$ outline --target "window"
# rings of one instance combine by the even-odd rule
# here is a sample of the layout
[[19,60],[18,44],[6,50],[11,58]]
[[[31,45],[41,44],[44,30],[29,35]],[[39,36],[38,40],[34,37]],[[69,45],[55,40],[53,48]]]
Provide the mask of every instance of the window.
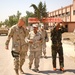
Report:
[[62,13],[62,16],[66,15],[64,14],[66,13]]
[[62,17],[66,16],[65,15],[65,13],[62,13]]
[[60,14],[59,15],[60,17]]
[[55,15],[56,17],[58,16],[56,15]]
[[66,12],[66,15],[69,16],[70,16],[70,12]]
[[73,10],[73,15],[75,15],[75,10]]

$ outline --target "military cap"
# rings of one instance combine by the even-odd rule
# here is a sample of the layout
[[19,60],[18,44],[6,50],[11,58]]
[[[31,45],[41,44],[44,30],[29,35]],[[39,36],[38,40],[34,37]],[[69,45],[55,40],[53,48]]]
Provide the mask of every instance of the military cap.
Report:
[[33,24],[33,27],[38,27],[38,24]]
[[20,17],[19,20],[21,20],[25,22],[25,17]]

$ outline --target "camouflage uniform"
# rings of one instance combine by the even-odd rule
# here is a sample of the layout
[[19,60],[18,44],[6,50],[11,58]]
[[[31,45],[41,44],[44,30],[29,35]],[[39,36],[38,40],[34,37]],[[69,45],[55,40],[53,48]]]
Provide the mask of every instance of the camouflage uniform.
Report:
[[[30,49],[29,61],[31,61],[29,62],[29,66],[31,66],[33,64],[33,60],[34,60],[35,69],[38,69],[39,66],[39,62],[40,62],[40,50],[41,50],[41,43],[37,41],[42,40],[42,37],[41,34],[38,32],[35,34],[34,31],[29,32],[29,34],[27,38],[29,42],[29,40],[33,40],[33,43],[31,43],[29,44],[29,49]],[[35,59],[35,60],[34,60]]]
[[15,71],[18,71],[19,67],[21,68],[25,61],[25,57],[27,54],[28,49],[28,45],[25,41],[25,37],[28,35],[28,31],[25,31],[27,30],[21,27],[19,29],[18,25],[15,25],[11,27],[9,31],[7,39],[5,44],[8,46],[11,38],[12,38],[12,50],[15,50],[13,51],[19,53],[19,56],[18,57],[14,57],[14,61],[15,69],[14,67]]
[[42,55],[42,51],[45,57],[46,54],[46,42],[50,41],[49,40],[47,33],[45,29],[44,29],[40,31],[42,35],[43,39],[41,52],[41,57]]
[[60,68],[63,68],[64,66],[64,61],[63,52],[62,41],[61,43],[62,37],[62,33],[66,31],[67,30],[63,27],[59,28],[59,30],[56,30],[56,26],[51,32],[52,47],[51,46],[52,50],[52,59],[53,67],[56,68],[56,56],[58,52],[59,56],[59,60]]

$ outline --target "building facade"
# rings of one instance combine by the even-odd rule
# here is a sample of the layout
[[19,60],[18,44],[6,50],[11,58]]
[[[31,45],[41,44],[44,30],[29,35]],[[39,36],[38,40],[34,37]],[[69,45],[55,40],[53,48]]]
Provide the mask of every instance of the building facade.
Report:
[[[48,13],[48,17],[53,18],[57,17],[55,18],[61,18],[62,19],[64,24],[66,27],[68,31],[69,32],[73,32],[75,28],[75,0],[73,0],[73,4],[69,5],[65,7],[61,7],[61,8]],[[54,23],[49,23],[50,26],[54,25],[52,24]]]

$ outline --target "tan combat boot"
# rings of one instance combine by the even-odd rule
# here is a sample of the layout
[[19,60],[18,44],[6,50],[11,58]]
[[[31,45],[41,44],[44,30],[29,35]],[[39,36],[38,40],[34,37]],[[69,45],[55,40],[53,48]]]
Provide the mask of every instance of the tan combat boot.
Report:
[[24,74],[24,72],[21,66],[20,69],[20,73],[23,74]]
[[31,69],[32,65],[32,63],[29,63],[29,69]]
[[15,69],[16,75],[19,75],[18,69]]
[[54,71],[56,71],[56,68],[53,68]]

